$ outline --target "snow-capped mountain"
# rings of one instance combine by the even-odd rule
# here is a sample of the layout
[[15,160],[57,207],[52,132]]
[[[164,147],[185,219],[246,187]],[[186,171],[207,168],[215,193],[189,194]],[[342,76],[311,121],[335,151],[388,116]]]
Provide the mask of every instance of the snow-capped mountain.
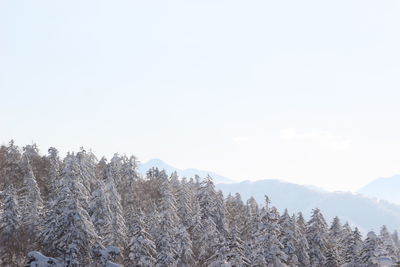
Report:
[[379,178],[366,185],[357,191],[361,194],[381,199],[400,205],[400,196],[399,192],[400,186],[400,175],[395,175],[395,176],[384,178]]

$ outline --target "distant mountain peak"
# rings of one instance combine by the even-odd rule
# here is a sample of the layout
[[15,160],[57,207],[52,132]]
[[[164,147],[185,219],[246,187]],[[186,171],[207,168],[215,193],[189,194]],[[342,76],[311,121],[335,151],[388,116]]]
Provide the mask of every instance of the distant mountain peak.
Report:
[[398,190],[400,187],[400,175],[396,175],[389,177],[383,177],[376,179],[358,190],[358,192],[364,195],[381,199],[397,204],[400,204],[400,195],[398,194]]

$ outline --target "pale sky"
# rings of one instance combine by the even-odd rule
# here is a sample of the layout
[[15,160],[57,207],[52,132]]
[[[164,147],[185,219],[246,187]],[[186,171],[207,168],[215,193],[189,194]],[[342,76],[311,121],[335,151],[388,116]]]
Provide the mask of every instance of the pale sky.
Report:
[[19,146],[36,141],[44,154],[51,145],[62,151],[78,150],[81,145],[92,149],[96,154],[110,156],[115,152],[133,154],[143,161],[153,158],[159,158],[179,168],[193,167],[213,171],[238,180],[252,180],[273,178],[303,184],[312,184],[330,190],[354,190],[376,178],[400,174],[400,1],[348,1],[268,1],[264,0],[138,1],[0,1],[0,143],[6,143],[13,137]]

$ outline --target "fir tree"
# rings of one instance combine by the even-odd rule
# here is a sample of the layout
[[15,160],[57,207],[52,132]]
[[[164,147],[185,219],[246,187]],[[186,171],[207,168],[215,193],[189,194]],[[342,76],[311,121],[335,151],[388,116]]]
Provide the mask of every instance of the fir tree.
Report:
[[356,264],[358,260],[358,256],[360,252],[362,245],[362,237],[357,227],[355,227],[354,231],[345,237],[343,241],[347,246],[346,250],[344,253],[344,259],[345,263],[352,264]]
[[139,212],[133,221],[133,224],[131,229],[132,233],[130,235],[131,237],[127,247],[126,258],[125,262],[127,266],[144,267],[150,266],[154,266],[156,262],[156,258],[157,254],[155,244],[152,240],[150,234],[146,231],[143,219],[143,215],[141,211]]
[[6,188],[4,194],[4,198],[3,211],[1,215],[0,226],[0,262],[2,266],[9,267],[14,266],[18,266],[20,259],[21,246],[19,237],[20,231],[21,219],[19,211],[18,202],[16,197],[16,193],[12,184]]
[[103,241],[104,245],[108,246],[125,247],[126,243],[127,229],[124,218],[123,213],[123,209],[121,203],[121,199],[116,187],[112,169],[109,165],[106,169],[105,180],[105,188],[104,190],[108,200],[109,210],[111,211],[110,232],[105,236]]
[[36,239],[40,231],[40,225],[42,217],[43,207],[43,202],[41,196],[40,191],[38,186],[29,161],[28,156],[24,155],[22,161],[22,169],[24,174],[23,185],[20,191],[20,203],[21,215],[23,219],[21,228],[27,243],[30,248],[33,248],[33,245],[36,244]]
[[311,266],[315,267],[320,266],[324,266],[326,263],[326,257],[328,245],[328,227],[319,209],[314,209],[310,221],[308,222],[307,233],[307,241],[308,239],[310,249],[309,254],[310,258]]
[[158,225],[157,228],[157,232],[156,245],[158,253],[157,258],[157,267],[172,266],[177,266],[178,253],[176,250],[177,247],[176,242],[176,237],[178,234],[178,228],[179,218],[176,211],[176,205],[175,200],[173,195],[167,178],[162,182],[161,193],[162,195],[159,208],[160,212]]
[[87,265],[92,264],[96,249],[101,247],[100,240],[90,219],[86,207],[88,206],[87,199],[87,190],[81,183],[82,179],[79,175],[76,159],[74,155],[69,154],[65,159],[64,164],[64,168],[57,195],[52,206],[55,212],[51,214],[55,217],[45,221],[44,229],[41,235],[42,243],[47,245],[49,253],[62,258],[66,266],[74,266]]
[[328,233],[329,242],[329,244],[330,263],[326,263],[332,265],[336,264],[336,260],[337,260],[337,264],[341,264],[345,262],[342,256],[344,253],[344,245],[342,241],[343,239],[343,233],[344,229],[342,225],[341,224],[340,219],[336,216],[334,218]]

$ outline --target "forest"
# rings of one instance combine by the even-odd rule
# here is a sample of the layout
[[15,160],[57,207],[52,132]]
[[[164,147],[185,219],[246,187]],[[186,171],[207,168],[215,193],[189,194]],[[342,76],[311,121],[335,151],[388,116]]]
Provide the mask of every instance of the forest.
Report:
[[215,189],[212,177],[180,177],[175,173],[167,175],[165,171],[155,168],[149,169],[146,175],[139,175],[137,169],[140,164],[136,157],[116,154],[110,159],[96,157],[93,153],[82,148],[77,152],[69,152],[62,158],[55,147],[49,148],[46,154],[41,154],[36,144],[27,145],[21,148],[11,141],[0,147],[0,266],[72,267],[89,266],[148,266],[167,267],[208,266],[212,267],[271,266],[355,267],[362,266],[400,266],[400,242],[397,231],[382,226],[379,233],[370,232],[364,235],[355,227],[337,217],[331,222],[326,222],[322,213],[316,206],[310,214],[289,214],[287,210],[279,211],[270,204],[270,199],[266,195],[264,203],[257,203],[254,198],[243,200],[239,194],[225,196]]

